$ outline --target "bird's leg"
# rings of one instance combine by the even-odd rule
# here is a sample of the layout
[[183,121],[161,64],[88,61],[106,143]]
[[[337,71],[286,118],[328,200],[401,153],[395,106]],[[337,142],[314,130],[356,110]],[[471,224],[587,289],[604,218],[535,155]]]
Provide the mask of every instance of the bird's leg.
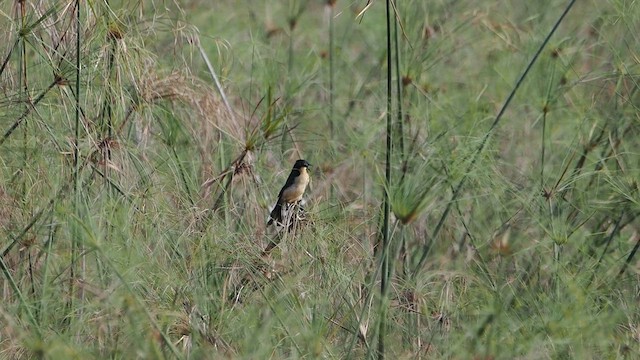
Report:
[[298,227],[300,221],[306,221],[306,213],[302,205],[301,200],[296,202],[289,204],[289,211],[287,215],[287,222],[285,227],[291,232]]
[[296,203],[297,210],[296,213],[296,219],[298,220],[302,220],[306,219],[306,213],[305,209],[302,205],[302,201],[301,200]]

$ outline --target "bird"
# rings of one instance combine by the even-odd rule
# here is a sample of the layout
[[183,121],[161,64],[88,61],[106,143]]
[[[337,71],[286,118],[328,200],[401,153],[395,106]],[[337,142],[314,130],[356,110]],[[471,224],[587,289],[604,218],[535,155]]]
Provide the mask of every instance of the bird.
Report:
[[276,223],[282,223],[282,208],[284,204],[288,205],[300,202],[309,182],[309,175],[308,170],[311,166],[311,164],[305,160],[299,158],[295,163],[289,176],[279,193],[277,202],[270,214],[270,219],[267,224],[267,226],[272,224],[275,220]]

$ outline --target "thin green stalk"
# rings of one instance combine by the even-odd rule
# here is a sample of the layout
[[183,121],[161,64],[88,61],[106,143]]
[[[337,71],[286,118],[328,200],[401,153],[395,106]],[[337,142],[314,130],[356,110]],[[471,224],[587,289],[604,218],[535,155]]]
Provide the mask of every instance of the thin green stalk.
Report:
[[616,280],[620,278],[624,273],[626,269],[629,265],[637,252],[640,248],[640,236],[636,235],[636,243],[626,259],[617,276],[616,275]]
[[10,48],[5,59],[0,67],[0,76],[3,74],[14,50],[19,45],[22,38],[18,36],[13,44]]
[[545,162],[546,142],[546,136],[547,114],[550,112],[550,108],[552,99],[552,87],[554,82],[556,70],[555,64],[552,69],[551,77],[548,82],[545,103],[542,110],[542,121],[541,158],[540,179],[541,189],[545,188],[544,187],[544,166]]
[[[403,121],[403,106],[402,77],[400,71],[400,60],[399,39],[398,24],[399,14],[395,14],[394,21],[395,55],[396,88],[397,108],[396,118],[397,124],[396,135],[397,145],[400,152],[400,158],[405,162],[405,153]],[[397,3],[393,10],[397,10]]]
[[[25,40],[20,42],[19,56],[19,60],[18,83],[20,87],[21,99],[24,99],[25,109],[26,111],[28,109],[29,97],[28,87],[27,68],[26,43]],[[22,158],[23,162],[21,167],[23,171],[26,170],[28,162],[28,151],[27,144],[28,130],[24,129],[23,133],[22,148]],[[20,29],[25,29],[25,19],[26,13],[25,8],[25,4],[22,0],[19,4],[19,16]],[[22,177],[22,187],[21,191],[23,198],[28,190],[27,189],[26,177]]]
[[[335,0],[329,0],[328,2],[330,10],[329,19],[329,47],[328,51],[329,61],[329,117],[330,139],[331,149],[334,149],[335,138],[334,99],[334,79],[335,75],[334,58],[334,12]],[[335,187],[331,185],[330,190],[329,198],[331,201],[335,200]],[[331,155],[333,156],[333,150]]]
[[[363,306],[360,313],[357,317],[358,321],[356,329],[353,333],[354,334],[349,345],[345,358],[350,358],[357,339],[359,338],[358,335],[361,324],[367,310],[367,306],[370,302],[375,293],[374,290],[375,282],[382,270],[382,262],[383,256],[381,255],[373,272],[369,277],[367,284],[367,293],[366,297],[363,302]],[[367,350],[371,351],[371,349],[365,339],[364,339]],[[378,254],[380,251],[376,252],[374,247],[374,256]],[[381,252],[384,253],[384,247]],[[380,223],[379,226],[383,226]]]
[[390,206],[389,191],[391,183],[391,157],[393,149],[392,122],[392,59],[391,26],[390,22],[391,14],[391,9],[390,0],[386,0],[386,7],[387,47],[387,106],[386,117],[387,121],[386,136],[386,153],[385,176],[385,185],[383,191],[383,213],[382,236],[382,244],[383,251],[381,252],[382,264],[380,295],[380,305],[377,354],[380,360],[384,359],[385,353],[385,340],[387,328],[387,300],[389,284],[389,256],[388,251],[390,240],[389,222],[390,220]]
[[561,267],[560,261],[561,259],[562,245],[554,241],[554,278],[556,294],[556,298],[559,302],[561,299],[561,293],[560,276],[559,271]]
[[[26,42],[22,41],[20,44],[20,61],[19,80],[18,84],[21,86],[25,96],[28,95],[27,76],[26,50]],[[19,5],[20,17],[20,29],[25,29],[25,16],[26,18],[25,1],[18,1]]]
[[76,70],[76,84],[75,90],[76,94],[75,119],[74,150],[74,193],[78,193],[79,175],[80,164],[79,157],[79,151],[80,121],[80,88],[81,66],[80,58],[81,54],[81,37],[80,4],[80,0],[76,0],[76,64],[75,62]]
[[546,126],[547,112],[543,111],[542,127],[541,142],[541,157],[540,180],[540,188],[544,190],[544,174],[545,154],[546,144],[545,140],[546,134]]
[[10,271],[6,265],[2,257],[0,257],[0,267],[6,279],[9,283],[11,287],[13,292],[15,293],[24,309],[26,312],[29,322],[33,325],[33,329],[37,332],[38,337],[42,337],[42,334],[38,326],[34,316],[30,309],[30,307],[27,303],[20,289],[12,276]]
[[[194,196],[193,196],[191,188],[187,179],[186,172],[182,163],[177,153],[175,146],[172,143],[171,150],[177,164],[181,180],[186,191],[187,195],[189,201],[191,206],[195,206]],[[230,176],[231,180],[233,176]]]
[[44,259],[41,274],[42,272],[42,286],[40,294],[40,298],[43,300],[38,303],[38,314],[40,315],[38,319],[40,326],[42,326],[44,321],[44,314],[48,314],[48,308],[49,284],[49,264],[52,253],[52,249],[55,235],[59,226],[60,225],[55,225],[49,228],[48,240],[45,245],[46,247],[44,251]]
[[[475,166],[480,154],[484,149],[490,136],[500,122],[503,116],[518,90],[522,84],[541,53],[548,43],[551,37],[556,31],[563,20],[577,0],[571,0],[539,47],[522,74],[518,79],[514,87],[508,96],[493,122],[483,138],[480,144],[474,153],[470,162],[463,174],[463,177],[455,188],[450,199],[433,232],[431,238],[435,240],[438,236],[441,229],[450,212],[452,204],[457,200],[465,183],[468,178],[468,175]],[[427,257],[429,249],[429,244],[424,244],[421,256],[413,272],[414,277],[420,271]]]
[[[81,73],[80,62],[81,43],[80,34],[80,0],[76,0],[76,69],[75,98],[76,102],[75,111],[74,137],[73,142],[73,191],[74,195],[73,200],[73,211],[76,217],[80,218],[79,208],[80,196],[79,192],[80,166],[79,156],[80,118],[80,77]],[[76,279],[76,266],[78,258],[83,251],[79,242],[79,233],[76,225],[73,225],[72,232],[72,250],[70,267],[69,294],[75,294],[74,290]],[[68,306],[69,312],[72,312],[73,307],[73,296],[70,296]],[[84,299],[84,291],[81,287],[80,292],[80,298]]]
[[[194,42],[195,45],[198,49],[202,58],[207,66],[209,72],[213,79],[217,89],[229,114],[233,121],[235,121],[235,116],[225,92],[220,82],[213,66],[200,42],[199,37],[195,37]],[[251,94],[251,88],[248,93]]]
[[[115,62],[117,49],[117,38],[114,34],[115,30],[110,28],[109,29],[109,37],[108,35],[109,45],[107,48],[107,55],[108,59],[106,67],[106,80],[104,101],[100,118],[100,130],[102,133],[98,136],[101,136],[102,140],[111,139],[113,135],[113,110],[114,96],[113,91],[115,84],[112,83],[115,66]],[[104,162],[111,161],[111,153],[110,146],[105,146],[102,154]],[[106,167],[105,174],[109,175],[109,167]],[[75,99],[79,99],[77,95]]]
[[0,145],[2,145],[8,138],[18,127],[27,117],[35,107],[45,96],[52,88],[58,84],[57,80],[53,80],[49,85],[49,86],[38,95],[31,104],[31,106],[27,107],[18,119],[11,125],[9,129],[8,128],[1,139],[0,137]]
[[606,243],[596,263],[586,287],[589,288],[591,285],[597,273],[605,255],[608,251],[613,239],[619,232],[621,223],[628,209],[622,209],[614,225],[614,226],[609,235],[606,239]]
[[53,204],[55,200],[58,195],[57,194],[52,198],[51,198],[47,205],[38,211],[32,216],[30,221],[21,232],[18,236],[14,237],[9,235],[11,242],[3,250],[0,256],[5,257],[13,247],[21,242],[23,238],[27,233],[31,229],[44,213],[46,208],[50,208]]
[[[333,23],[335,1],[328,1],[329,11],[329,47],[328,51],[329,63],[329,119],[330,139],[333,143],[334,139],[335,141],[334,116],[334,51],[333,53],[334,45],[334,21]],[[333,186],[331,189],[333,190]]]

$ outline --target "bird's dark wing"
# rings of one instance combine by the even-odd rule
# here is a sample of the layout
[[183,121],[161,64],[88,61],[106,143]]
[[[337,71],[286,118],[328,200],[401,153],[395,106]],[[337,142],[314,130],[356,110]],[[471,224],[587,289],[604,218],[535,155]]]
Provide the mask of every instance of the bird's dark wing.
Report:
[[267,225],[272,225],[273,221],[280,222],[282,221],[282,207],[283,201],[282,196],[284,191],[295,183],[295,179],[301,172],[297,169],[293,169],[289,175],[284,185],[281,189],[278,195],[278,199],[276,204],[270,215],[270,219]]
[[287,179],[284,186],[281,189],[278,195],[278,204],[282,204],[282,196],[284,191],[289,187],[294,184],[295,180],[296,177],[299,176],[300,172],[298,169],[293,169]]

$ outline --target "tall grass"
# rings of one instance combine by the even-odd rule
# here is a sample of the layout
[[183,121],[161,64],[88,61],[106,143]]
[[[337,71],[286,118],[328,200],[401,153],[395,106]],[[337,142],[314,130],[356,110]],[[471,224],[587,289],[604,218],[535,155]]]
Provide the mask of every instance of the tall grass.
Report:
[[[249,1],[207,2],[196,0],[175,3],[51,1],[2,3],[0,27],[5,44],[0,53],[0,134],[0,297],[0,358],[43,358],[571,358],[636,357],[640,354],[637,294],[638,206],[638,34],[639,9],[621,1],[594,2],[552,1],[541,3],[397,2],[275,2],[259,5]],[[304,158],[314,165],[302,222],[287,230],[265,226],[269,210],[295,159]]]

